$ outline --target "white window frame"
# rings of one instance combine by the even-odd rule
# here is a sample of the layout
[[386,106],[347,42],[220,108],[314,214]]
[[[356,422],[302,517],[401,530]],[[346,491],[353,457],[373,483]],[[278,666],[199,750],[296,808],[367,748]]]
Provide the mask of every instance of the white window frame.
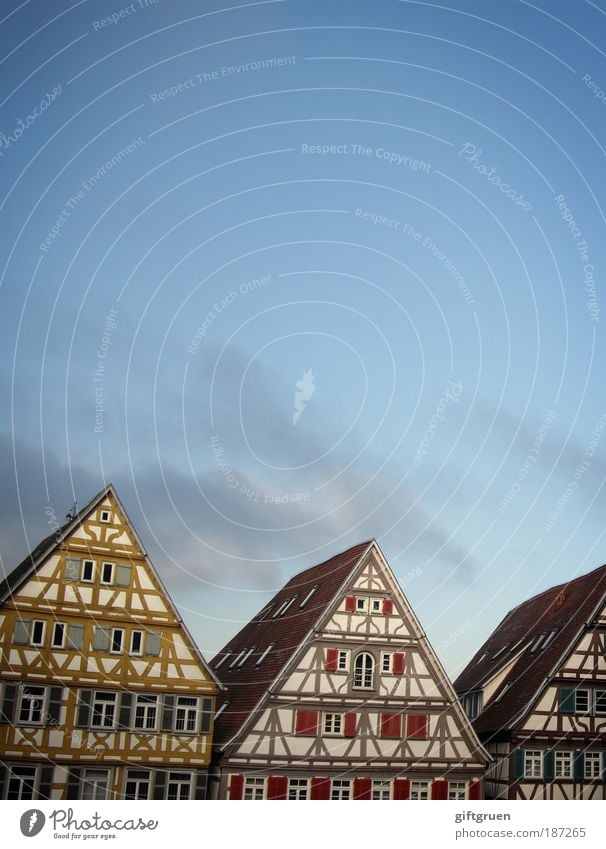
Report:
[[381,652],[381,673],[386,674],[393,674],[393,653],[389,652]]
[[410,800],[429,800],[429,781],[423,780],[411,780]]
[[373,779],[372,784],[372,800],[391,800],[391,780]]
[[[136,693],[133,707],[132,722],[133,731],[141,732],[157,732],[160,707],[158,694],[154,694]],[[137,715],[140,710],[142,714],[141,720],[138,719]],[[153,721],[150,721],[150,717],[153,717]],[[138,724],[139,720],[142,724]]]
[[[583,715],[587,715],[591,714],[593,710],[592,699],[592,694],[590,689],[584,688],[575,689],[575,704],[574,702],[575,713]],[[585,709],[581,709],[578,705],[578,697],[579,693],[585,694],[587,699],[587,706]]]
[[368,608],[368,599],[365,597],[355,597],[355,613],[367,612]]
[[[110,769],[88,767],[83,770],[80,782],[80,791],[79,798],[85,800],[108,800],[111,787]],[[85,795],[85,786],[88,784],[94,789],[91,795]],[[99,795],[99,787],[105,785],[104,795]],[[101,778],[102,774],[106,777]]]
[[370,598],[370,612],[374,615],[382,613],[382,603],[383,599],[379,598]]
[[[151,772],[146,769],[140,769],[133,767],[127,769],[124,786],[123,800],[150,800],[152,797],[152,783]],[[128,783],[135,785],[133,794],[127,795]],[[141,788],[147,785],[144,795],[141,795]]]
[[[103,561],[101,567],[101,578],[100,583],[107,586],[112,585],[114,581],[115,563],[107,561]],[[105,580],[105,567],[107,566],[111,567],[110,576],[110,580]]]
[[[166,799],[171,801],[170,788],[171,784],[178,789],[176,800],[180,800],[191,799],[194,785],[192,773],[185,770],[172,769],[168,772],[166,786]],[[183,788],[187,788],[187,796],[181,793]]]
[[349,660],[350,654],[349,650],[340,650],[339,648],[337,656],[337,672],[349,672]]
[[[38,726],[42,726],[45,724],[48,693],[47,687],[40,685],[23,684],[19,686],[19,698],[17,714],[17,725]],[[39,700],[41,704],[36,708],[32,708],[32,703]],[[29,703],[26,716],[22,716],[27,701]],[[32,719],[32,714],[39,714],[39,719]]]
[[[125,632],[124,628],[112,628],[110,638],[110,643],[109,650],[111,654],[122,654],[124,650],[124,644]],[[115,649],[114,645],[115,639],[117,635],[120,635],[119,642],[119,647]]]
[[309,780],[306,778],[288,778],[288,789],[287,798],[290,800],[307,800],[309,797]]
[[[352,685],[353,689],[374,690],[375,662],[374,656],[368,652],[362,651],[357,654],[354,660],[353,678]],[[362,678],[362,683],[356,683],[358,675],[357,665],[360,658],[364,658],[366,659],[362,664],[361,674]],[[368,678],[368,672],[367,668],[368,664],[368,659],[370,659],[370,684],[365,683]]]
[[[129,654],[133,656],[143,656],[144,635],[144,631],[136,629],[131,631],[129,648],[130,648]],[[135,635],[139,635],[140,641],[139,650],[136,652],[133,645],[134,641]]]
[[528,749],[524,751],[524,769],[523,776],[526,778],[543,778],[543,749],[532,750]]
[[574,772],[574,752],[570,751],[555,751],[554,756],[554,777],[557,778],[572,779]]
[[[35,619],[31,621],[30,640],[30,644],[35,647],[43,647],[45,643],[46,631],[46,624],[45,620]],[[38,640],[34,640],[34,633],[37,625],[41,627],[41,635]]]
[[466,781],[448,781],[448,800],[462,800],[466,799]]
[[344,732],[344,714],[337,712],[325,712],[323,715],[322,722],[323,736],[343,737]]
[[[37,796],[38,792],[39,772],[38,767],[26,764],[12,764],[7,766],[7,773],[5,782],[4,799],[16,801],[19,800],[34,800]],[[18,782],[18,788],[13,789],[13,794],[16,789],[16,795],[11,796],[11,782]],[[31,783],[26,783],[29,778]],[[28,792],[24,793],[26,787]]]
[[[61,649],[65,648],[67,637],[67,633],[68,627],[67,623],[56,621],[52,625],[51,644],[51,648],[57,649]],[[62,627],[62,638],[59,643],[56,639],[56,632],[58,627]]]
[[263,800],[265,797],[265,778],[259,777],[250,777],[246,776],[244,781],[243,794],[243,800]]
[[347,779],[335,779],[331,780],[330,795],[331,800],[348,800],[352,798],[351,793],[352,786],[351,784],[351,780]]
[[111,510],[106,509],[102,509],[100,512],[100,516],[99,521],[102,523],[111,523]]
[[[198,732],[200,717],[200,706],[199,697],[194,696],[178,695],[175,700],[174,710],[173,731],[177,734],[194,734]],[[192,714],[194,718],[194,727],[190,729],[191,722]],[[182,704],[186,700],[194,702],[196,704]],[[182,720],[184,728],[177,728]]]
[[[593,711],[596,716],[602,716],[606,715],[606,689],[601,689],[596,688],[593,692]],[[602,709],[598,711],[597,703],[598,705],[598,693],[603,693],[603,701],[604,705]]]
[[[117,693],[99,690],[93,692],[93,697],[91,702],[90,729],[115,729],[117,723],[119,706],[118,704]],[[107,716],[111,712],[106,709],[109,705],[113,705],[111,724],[106,723]],[[98,723],[95,722],[95,712],[100,713],[102,721]],[[95,705],[99,705],[100,709],[96,711]]]
[[[589,780],[596,779],[601,779],[602,769],[602,753],[599,751],[589,751],[584,753],[584,778]],[[591,767],[589,770],[588,767],[591,763]]]
[[[81,578],[80,578],[83,583],[93,583],[95,579],[95,561],[90,559],[85,559],[82,561],[81,572]],[[91,574],[90,578],[85,577],[85,568],[87,564],[90,564],[91,569],[90,570]]]

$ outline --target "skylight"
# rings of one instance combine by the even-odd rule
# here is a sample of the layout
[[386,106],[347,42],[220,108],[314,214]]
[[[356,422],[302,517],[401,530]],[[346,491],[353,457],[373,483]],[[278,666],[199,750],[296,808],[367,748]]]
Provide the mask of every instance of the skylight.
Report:
[[227,659],[231,656],[232,652],[226,652],[228,653],[224,654],[216,665],[215,668],[216,669],[220,668]]
[[557,633],[557,629],[553,629],[549,634],[545,640],[541,647],[541,649],[545,649],[553,640],[555,637]]
[[494,701],[494,703],[498,703],[502,698],[511,685],[509,683],[505,685],[505,686],[501,691]]
[[271,642],[267,647],[259,658],[256,662],[257,667],[261,665],[264,660],[270,652],[274,647],[275,646],[275,642]]
[[315,585],[309,592],[305,597],[303,600],[299,605],[300,609],[304,607],[314,594],[317,590],[319,585]]
[[219,718],[219,717],[226,709],[229,705],[230,703],[231,702],[227,701],[220,706],[215,715],[215,720]]
[[242,658],[238,663],[238,668],[242,666],[253,652],[256,648],[256,646],[251,646],[246,652]]
[[535,640],[532,645],[530,651],[532,653],[534,653],[539,647],[545,636],[545,634],[540,634]]
[[296,599],[299,595],[294,595],[289,599],[281,604],[274,613],[272,618],[276,618],[283,615],[286,611]]
[[228,668],[232,668],[237,665],[240,660],[246,652],[246,650],[243,650],[233,659]]

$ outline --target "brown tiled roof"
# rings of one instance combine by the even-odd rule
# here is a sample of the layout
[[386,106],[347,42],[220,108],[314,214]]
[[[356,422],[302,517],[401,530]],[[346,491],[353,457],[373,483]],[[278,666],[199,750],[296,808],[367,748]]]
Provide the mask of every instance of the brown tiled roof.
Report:
[[[575,639],[592,616],[595,609],[606,593],[606,565],[571,581],[548,589],[510,611],[455,681],[455,689],[460,695],[480,688],[518,655],[517,660],[492,697],[474,722],[475,730],[485,738],[513,727],[519,714],[531,703]],[[541,634],[544,638],[536,645]]]
[[[296,650],[324,612],[369,545],[368,541],[351,548],[314,567],[309,568],[290,579],[271,600],[210,662],[210,666],[227,690],[221,701],[227,704],[215,723],[214,739],[215,745],[222,745],[229,741],[247,719],[273,682],[280,674]],[[255,647],[242,665],[231,666],[233,659]],[[274,616],[286,602],[295,598],[283,615]],[[304,607],[299,607],[311,590],[317,588]],[[257,667],[257,662],[272,643],[273,647]],[[230,656],[221,663],[226,654]]]

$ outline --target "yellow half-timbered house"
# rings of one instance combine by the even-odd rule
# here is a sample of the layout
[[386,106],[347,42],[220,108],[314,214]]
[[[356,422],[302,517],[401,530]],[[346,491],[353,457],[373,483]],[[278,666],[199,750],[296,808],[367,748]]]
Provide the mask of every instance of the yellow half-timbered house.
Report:
[[205,799],[218,682],[204,661],[152,565],[111,484],[41,544],[0,583],[0,799]]

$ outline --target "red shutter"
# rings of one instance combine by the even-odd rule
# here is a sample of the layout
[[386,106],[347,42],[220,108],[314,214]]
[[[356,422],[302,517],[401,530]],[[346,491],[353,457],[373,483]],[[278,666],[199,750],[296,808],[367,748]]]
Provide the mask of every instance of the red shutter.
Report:
[[481,797],[481,786],[480,781],[471,781],[469,785],[469,800],[479,800]]
[[398,778],[394,780],[394,800],[406,800],[410,799],[410,780]]
[[356,601],[354,596],[347,596],[345,600],[345,607],[346,611],[351,612],[355,612],[356,606]]
[[427,715],[420,715],[410,714],[407,718],[407,737],[413,739],[427,739],[427,733],[428,719]]
[[312,777],[311,782],[311,800],[330,800],[330,786],[331,782],[330,778]]
[[372,800],[372,780],[368,778],[355,778],[353,785],[353,800]]
[[400,675],[404,674],[405,662],[405,654],[401,652],[397,652],[393,654],[393,659],[392,668],[393,674]]
[[326,658],[325,667],[327,671],[337,671],[338,655],[338,650],[334,648],[328,648],[326,651]]
[[356,713],[348,713],[345,715],[344,732],[344,736],[347,738],[351,738],[356,736],[357,717]]
[[240,774],[232,774],[229,787],[229,799],[233,800],[237,800],[242,799],[243,792],[244,776]]
[[281,776],[269,776],[268,781],[268,789],[267,798],[271,800],[287,800],[287,793],[288,781],[287,777]]
[[385,598],[383,601],[383,613],[386,615],[391,615],[393,612],[393,601],[389,598]]
[[401,738],[401,714],[382,713],[381,716],[381,737],[386,738]]
[[431,790],[431,800],[447,800],[448,796],[448,782],[445,780],[436,780],[432,783]]
[[311,710],[304,710],[300,709],[296,711],[296,720],[295,733],[299,735],[316,736],[318,732],[318,712]]

